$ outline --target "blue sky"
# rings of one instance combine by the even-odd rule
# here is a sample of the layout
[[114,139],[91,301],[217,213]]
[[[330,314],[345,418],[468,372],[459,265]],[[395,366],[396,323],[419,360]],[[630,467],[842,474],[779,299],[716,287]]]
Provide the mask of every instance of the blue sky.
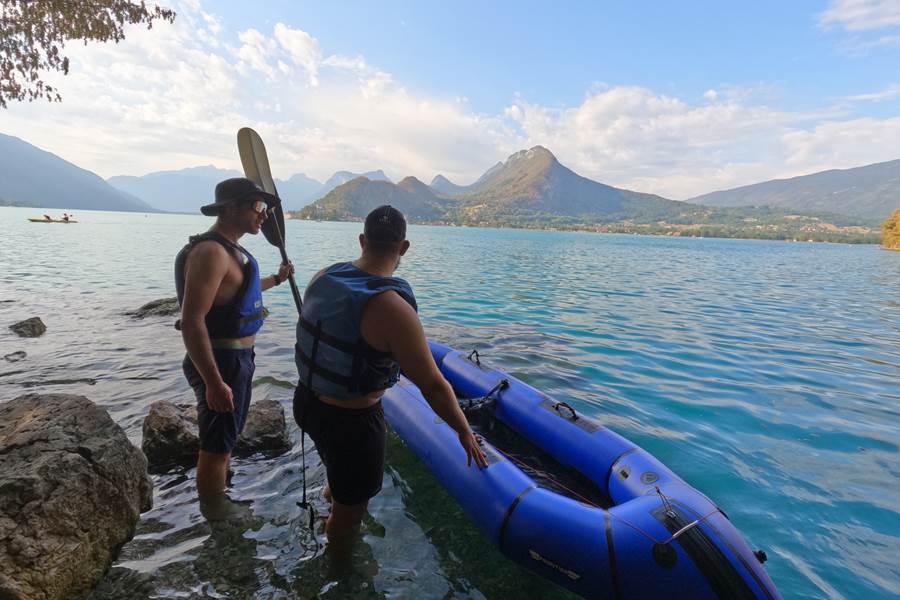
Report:
[[395,180],[411,174],[427,182],[438,172],[463,185],[517,149],[543,144],[574,171],[608,184],[679,198],[769,179],[900,158],[900,0],[851,0],[771,2],[457,2],[214,2],[207,0],[171,0],[179,15],[175,24],[130,30],[121,45],[70,45],[71,75],[51,78],[64,95],[61,104],[19,104],[0,114],[0,131],[15,135],[107,177],[208,164],[226,168],[239,166],[233,136],[239,126],[254,126],[264,135],[277,177],[303,172],[322,181],[339,168],[360,171],[382,168]]
[[[793,108],[818,106],[822,100],[882,89],[900,79],[900,44],[862,52],[841,27],[822,27],[818,21],[829,5],[821,1],[736,2],[710,1],[585,2],[556,5],[546,2],[340,2],[336,3],[276,1],[221,7],[225,26],[267,28],[293,14],[293,22],[316,36],[331,52],[351,56],[359,54],[424,92],[444,96],[464,95],[475,110],[490,112],[503,109],[517,92],[548,107],[576,105],[595,83],[642,86],[681,97],[698,99],[709,89],[725,85],[766,88],[767,94]],[[872,105],[875,113],[883,107]]]

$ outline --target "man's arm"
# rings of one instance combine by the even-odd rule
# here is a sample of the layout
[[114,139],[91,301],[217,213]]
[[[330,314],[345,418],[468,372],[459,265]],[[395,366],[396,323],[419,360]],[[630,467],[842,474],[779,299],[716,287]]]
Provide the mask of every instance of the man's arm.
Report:
[[205,383],[207,391],[207,403],[212,410],[219,412],[233,412],[233,402],[230,388],[224,382],[215,362],[205,322],[205,318],[212,306],[219,288],[227,272],[228,266],[228,257],[226,251],[219,244],[212,242],[200,243],[193,249],[188,257],[185,267],[185,288],[182,307],[181,327],[183,340],[190,358]]
[[478,466],[487,466],[486,460],[464,414],[460,408],[451,385],[443,376],[435,363],[427,343],[426,337],[415,310],[395,292],[385,292],[370,300],[365,312],[373,318],[376,338],[387,341],[388,350],[411,381],[415,383],[438,416],[457,432],[461,444],[466,451],[468,464],[474,459]]

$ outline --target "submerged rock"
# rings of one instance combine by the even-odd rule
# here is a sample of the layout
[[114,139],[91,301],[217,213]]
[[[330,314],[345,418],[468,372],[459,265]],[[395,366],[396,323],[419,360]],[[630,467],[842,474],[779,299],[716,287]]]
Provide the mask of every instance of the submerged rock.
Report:
[[150,509],[152,502],[152,483],[147,474],[147,461],[141,452],[130,443],[123,431],[104,410],[85,397],[65,394],[27,394],[0,405],[0,598],[29,599],[84,598],[102,575],[123,544],[132,537],[141,512]]
[[287,433],[284,411],[280,403],[274,400],[267,399],[256,402],[251,402],[250,408],[244,430],[237,441],[237,452],[249,454],[262,451],[277,451],[284,450],[290,447],[290,442]]
[[[142,448],[150,464],[155,467],[177,464],[194,465],[200,445],[197,429],[197,415],[195,407],[179,407],[168,401],[157,401],[152,404],[143,424]],[[234,453],[246,455],[258,452],[275,452],[287,450],[290,446],[283,407],[276,400],[260,400],[251,403],[244,430],[238,440]]]
[[27,355],[25,351],[17,351],[4,355],[4,359],[9,362],[16,362],[25,358]]
[[151,316],[169,316],[179,314],[180,308],[175,297],[158,299],[145,304],[135,311],[127,313],[135,318],[143,318]]
[[34,317],[21,321],[10,326],[11,330],[21,337],[38,337],[42,335],[46,332],[46,326],[39,317]]
[[188,463],[196,460],[200,444],[197,433],[196,416],[191,421],[186,415],[184,410],[167,401],[156,401],[150,405],[149,412],[143,423],[142,449],[151,465],[156,466],[177,463]]

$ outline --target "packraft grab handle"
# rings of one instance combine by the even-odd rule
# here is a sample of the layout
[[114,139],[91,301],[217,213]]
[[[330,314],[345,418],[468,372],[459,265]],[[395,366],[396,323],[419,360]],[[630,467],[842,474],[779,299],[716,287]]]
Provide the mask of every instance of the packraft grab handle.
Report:
[[579,418],[575,410],[571,406],[564,402],[558,402],[554,404],[554,409],[560,416],[564,416],[560,411],[560,409],[568,409],[571,413],[571,420],[575,421]]
[[477,349],[473,349],[471,353],[467,356],[468,360],[472,361],[473,355],[474,357],[474,361],[477,366],[481,366],[479,353],[478,353]]

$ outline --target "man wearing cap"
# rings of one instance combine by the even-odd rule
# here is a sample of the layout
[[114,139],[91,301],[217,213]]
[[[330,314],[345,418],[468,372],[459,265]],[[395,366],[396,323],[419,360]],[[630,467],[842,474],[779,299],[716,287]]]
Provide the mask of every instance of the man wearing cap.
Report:
[[398,381],[400,368],[416,384],[437,414],[457,432],[468,463],[486,467],[486,460],[448,382],[442,376],[433,359],[417,314],[417,304],[409,283],[392,275],[411,244],[406,239],[406,220],[400,211],[388,205],[375,208],[366,218],[363,232],[359,237],[361,256],[353,262],[337,263],[317,273],[307,287],[298,326],[295,355],[299,376],[293,407],[295,421],[312,438],[326,468],[328,484],[324,496],[332,505],[325,532],[331,542],[348,536],[357,530],[370,499],[381,490],[385,450],[385,425],[380,396]]
[[202,505],[213,506],[224,496],[230,454],[245,423],[250,402],[252,377],[255,368],[253,347],[256,335],[268,313],[262,302],[262,291],[278,285],[294,271],[290,263],[281,265],[277,274],[261,278],[257,262],[251,254],[236,242],[245,234],[257,234],[267,218],[268,209],[280,202],[277,197],[267,193],[250,179],[234,178],[220,182],[215,189],[215,202],[201,208],[202,215],[218,217],[207,233],[193,236],[176,257],[175,272],[177,297],[182,311],[180,327],[187,352],[183,362],[183,371],[196,396],[201,447],[197,467],[197,489]]

